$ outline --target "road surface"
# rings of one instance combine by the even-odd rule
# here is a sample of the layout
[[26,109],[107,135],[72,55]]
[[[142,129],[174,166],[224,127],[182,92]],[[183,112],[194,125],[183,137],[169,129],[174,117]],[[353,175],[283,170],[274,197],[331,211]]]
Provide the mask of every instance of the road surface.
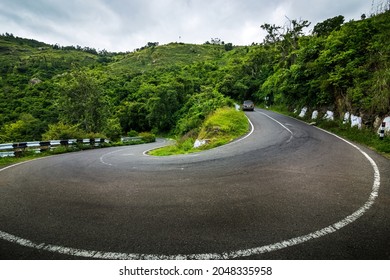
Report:
[[146,156],[145,151],[166,144],[163,140],[150,144],[83,151],[44,158],[9,167],[0,171],[0,259],[234,259],[390,259],[390,161],[363,147],[354,145],[300,121],[268,111],[258,109],[247,114],[252,124],[252,131],[246,137],[224,146],[196,154],[165,157]]

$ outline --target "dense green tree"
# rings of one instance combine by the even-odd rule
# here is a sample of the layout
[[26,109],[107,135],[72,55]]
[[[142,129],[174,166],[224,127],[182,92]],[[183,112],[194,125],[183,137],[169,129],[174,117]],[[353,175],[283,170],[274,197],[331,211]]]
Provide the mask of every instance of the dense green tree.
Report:
[[157,90],[157,94],[147,100],[147,106],[149,113],[147,116],[148,121],[150,126],[155,128],[158,131],[169,131],[173,127],[176,122],[176,114],[175,114],[179,107],[178,96],[179,93],[176,90],[161,86]]
[[123,132],[128,132],[132,130],[139,131],[150,131],[151,129],[147,120],[148,113],[146,103],[144,102],[132,101],[134,102],[125,101],[120,104],[117,108],[117,112],[116,113],[120,123]]
[[111,118],[107,120],[107,124],[104,130],[103,131],[104,135],[108,137],[111,141],[119,141],[122,135],[123,135],[122,130],[122,129],[119,118],[117,117],[113,118]]
[[322,22],[316,24],[313,29],[313,34],[320,36],[328,36],[331,32],[335,30],[339,30],[344,22],[344,16],[340,15],[326,20]]
[[40,140],[42,131],[43,133],[43,128],[40,121],[32,116],[31,114],[26,113],[22,113],[17,121],[4,125],[0,132],[0,142],[16,142],[29,141]]
[[97,82],[91,77],[80,71],[72,74],[69,80],[70,86],[65,87],[59,98],[59,106],[60,118],[64,123],[72,125],[79,124],[82,129],[87,132],[100,132],[106,127],[106,121],[109,116],[108,104],[107,100],[102,91],[98,86]]
[[269,45],[277,43],[281,41],[282,39],[282,33],[280,30],[283,28],[280,26],[276,26],[275,24],[271,24],[265,23],[260,27],[267,33],[265,37],[263,42],[265,45]]
[[82,139],[87,137],[87,133],[81,129],[80,128],[78,124],[74,125],[64,124],[63,122],[59,122],[55,124],[50,124],[48,130],[42,135],[42,139],[45,140],[59,140],[78,139]]

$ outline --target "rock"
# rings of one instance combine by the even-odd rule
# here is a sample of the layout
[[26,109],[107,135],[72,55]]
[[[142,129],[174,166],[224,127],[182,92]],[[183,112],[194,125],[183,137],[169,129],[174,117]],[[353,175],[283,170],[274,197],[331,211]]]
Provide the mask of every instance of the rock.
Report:
[[42,82],[40,79],[36,78],[32,78],[29,82],[29,84],[34,85],[38,84]]
[[380,128],[380,127],[382,123],[382,119],[378,116],[376,116],[375,119],[374,124],[374,128]]

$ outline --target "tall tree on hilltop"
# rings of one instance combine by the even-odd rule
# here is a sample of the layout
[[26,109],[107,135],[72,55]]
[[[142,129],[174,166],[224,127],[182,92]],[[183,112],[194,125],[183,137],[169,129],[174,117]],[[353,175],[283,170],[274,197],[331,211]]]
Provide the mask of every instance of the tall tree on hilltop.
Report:
[[328,19],[315,25],[313,30],[313,34],[320,36],[328,36],[331,32],[335,30],[339,30],[344,22],[344,16],[340,15],[339,16]]

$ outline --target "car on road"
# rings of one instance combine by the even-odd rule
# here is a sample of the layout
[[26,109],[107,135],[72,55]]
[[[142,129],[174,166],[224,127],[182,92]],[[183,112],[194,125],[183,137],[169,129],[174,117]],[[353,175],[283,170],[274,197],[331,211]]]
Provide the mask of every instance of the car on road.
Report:
[[254,101],[248,100],[247,100],[243,102],[242,109],[244,111],[254,111],[255,106],[253,102]]

